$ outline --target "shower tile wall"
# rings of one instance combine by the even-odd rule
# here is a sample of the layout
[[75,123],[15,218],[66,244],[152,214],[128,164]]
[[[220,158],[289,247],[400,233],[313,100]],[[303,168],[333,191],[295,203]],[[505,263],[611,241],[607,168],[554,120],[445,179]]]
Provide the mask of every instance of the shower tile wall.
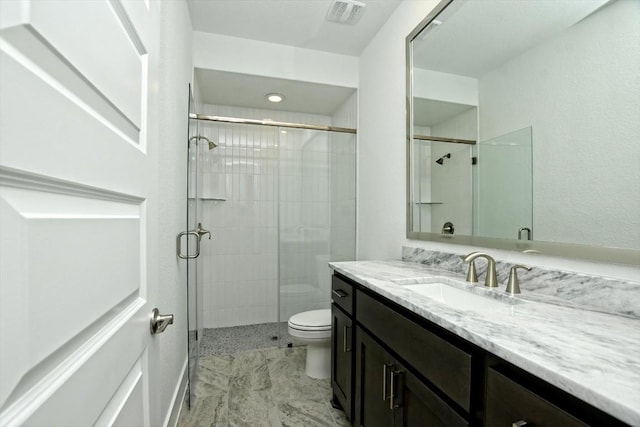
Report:
[[[295,179],[295,165],[304,162],[317,163],[328,145],[320,139],[308,142],[306,153],[301,148],[300,138],[309,137],[302,131],[280,133],[281,129],[257,126],[214,123],[201,123],[200,132],[220,145],[215,150],[202,152],[201,161],[201,174],[200,197],[204,198],[202,209],[203,226],[212,231],[213,239],[203,241],[200,266],[201,272],[204,328],[213,328],[278,321],[278,196],[284,202],[290,203],[289,209],[281,208],[281,223],[287,224],[289,231],[302,226],[303,214],[312,212],[318,223],[323,222],[322,212],[330,210],[328,199],[322,207],[318,202],[303,198],[302,182]],[[329,124],[332,118],[325,116],[221,106],[205,105],[203,114],[319,124]],[[309,273],[305,266],[309,262],[308,257],[302,262],[287,263],[282,268],[281,277],[293,282]],[[278,188],[278,161],[282,162],[280,174],[293,177]],[[306,180],[305,189],[322,187],[321,183]],[[219,198],[227,201],[205,200],[209,198]],[[299,258],[304,256],[290,248]]]

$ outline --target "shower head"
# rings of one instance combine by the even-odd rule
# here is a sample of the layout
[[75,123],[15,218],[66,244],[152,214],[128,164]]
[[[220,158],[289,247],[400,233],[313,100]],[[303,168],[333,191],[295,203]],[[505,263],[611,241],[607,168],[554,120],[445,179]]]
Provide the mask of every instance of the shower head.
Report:
[[207,142],[209,150],[211,150],[217,147],[217,144],[214,142],[205,137],[200,135],[198,135],[191,137],[189,140],[189,142],[203,140]]
[[448,154],[444,155],[438,159],[436,161],[437,164],[442,165],[443,165],[445,157],[446,158],[451,158],[451,153],[446,153]]

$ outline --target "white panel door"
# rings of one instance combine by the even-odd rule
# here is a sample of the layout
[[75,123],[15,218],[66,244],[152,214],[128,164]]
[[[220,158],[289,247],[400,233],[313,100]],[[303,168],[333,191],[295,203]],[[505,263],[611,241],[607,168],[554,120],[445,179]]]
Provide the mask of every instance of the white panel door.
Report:
[[157,386],[157,337],[150,334],[149,322],[155,296],[157,245],[157,127],[155,110],[159,32],[159,2],[140,0],[0,0],[0,426],[156,426],[161,424]]

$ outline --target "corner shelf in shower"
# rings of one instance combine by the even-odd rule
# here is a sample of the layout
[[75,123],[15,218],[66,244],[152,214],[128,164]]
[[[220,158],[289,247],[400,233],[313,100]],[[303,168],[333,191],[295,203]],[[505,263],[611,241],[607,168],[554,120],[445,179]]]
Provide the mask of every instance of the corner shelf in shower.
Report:
[[415,204],[433,205],[442,204],[445,202],[415,202]]
[[[206,197],[199,197],[198,200],[205,201],[217,201],[224,202],[227,200],[222,198]],[[196,198],[194,198],[190,197],[189,200],[196,200]]]

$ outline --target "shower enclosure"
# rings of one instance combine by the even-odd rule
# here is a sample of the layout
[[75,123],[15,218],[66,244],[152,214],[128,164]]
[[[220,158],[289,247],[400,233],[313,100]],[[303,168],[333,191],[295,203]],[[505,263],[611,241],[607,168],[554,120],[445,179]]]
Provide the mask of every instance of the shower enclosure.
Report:
[[[207,224],[213,238],[200,246],[200,255],[193,264],[198,274],[189,276],[190,301],[189,308],[190,331],[197,330],[197,345],[190,345],[190,352],[215,354],[218,344],[216,332],[224,328],[252,325],[274,346],[296,345],[288,338],[286,322],[291,315],[304,311],[330,307],[330,273],[327,262],[355,259],[356,177],[356,142],[355,129],[258,120],[238,119],[191,114],[190,122],[196,130],[189,136],[198,135],[216,144],[217,148],[209,150],[204,142],[190,145],[190,206],[198,219],[190,221]],[[197,355],[190,355],[190,361],[197,361]]]

